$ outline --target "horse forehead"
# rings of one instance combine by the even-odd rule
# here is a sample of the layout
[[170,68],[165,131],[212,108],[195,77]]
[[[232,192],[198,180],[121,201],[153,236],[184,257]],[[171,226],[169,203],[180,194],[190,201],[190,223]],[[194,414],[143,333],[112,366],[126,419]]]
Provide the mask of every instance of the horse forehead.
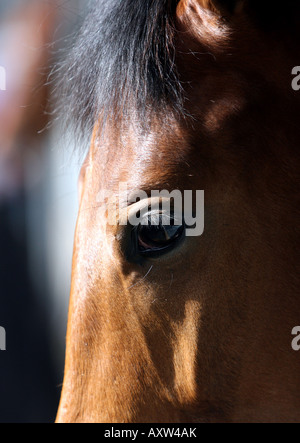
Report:
[[124,133],[116,135],[108,132],[105,138],[96,141],[92,144],[90,162],[92,164],[94,173],[94,180],[100,182],[100,186],[109,189],[119,188],[119,182],[127,182],[134,188],[137,184],[141,189],[156,186],[167,185],[177,177],[186,176],[187,172],[190,167],[188,160],[193,149],[188,140],[190,135],[174,120],[171,124],[162,123],[151,126],[150,130],[133,129],[124,131]]

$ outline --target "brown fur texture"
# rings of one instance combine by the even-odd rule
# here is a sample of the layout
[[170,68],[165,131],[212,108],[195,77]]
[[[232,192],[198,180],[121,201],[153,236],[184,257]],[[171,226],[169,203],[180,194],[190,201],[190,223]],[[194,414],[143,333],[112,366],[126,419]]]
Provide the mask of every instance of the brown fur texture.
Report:
[[[289,422],[300,421],[299,355],[291,349],[291,329],[300,322],[298,251],[299,185],[300,96],[291,89],[291,69],[299,63],[299,31],[290,23],[267,31],[247,13],[239,11],[226,19],[207,6],[213,2],[182,0],[177,9],[176,62],[186,96],[185,105],[191,117],[181,117],[166,108],[165,114],[153,118],[148,132],[143,131],[134,121],[119,130],[116,126],[108,127],[100,139],[97,129],[81,177],[81,201],[75,241],[72,288],[68,331],[66,369],[58,422]],[[164,256],[138,264],[127,262],[122,249],[122,239],[126,234],[123,226],[107,227],[97,204],[97,193],[103,188],[117,192],[119,181],[126,181],[132,189],[205,189],[205,233],[200,237],[187,239],[179,248]]]

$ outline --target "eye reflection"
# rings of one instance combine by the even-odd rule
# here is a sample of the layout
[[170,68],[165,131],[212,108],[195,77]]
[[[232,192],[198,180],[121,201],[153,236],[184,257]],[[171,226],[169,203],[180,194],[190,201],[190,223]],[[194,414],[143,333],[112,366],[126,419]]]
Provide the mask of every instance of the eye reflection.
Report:
[[148,215],[148,220],[138,226],[136,232],[138,252],[143,255],[150,255],[153,253],[163,252],[173,247],[183,236],[185,232],[185,228],[184,224],[178,224],[172,216],[167,220],[165,215],[159,214],[155,217]]

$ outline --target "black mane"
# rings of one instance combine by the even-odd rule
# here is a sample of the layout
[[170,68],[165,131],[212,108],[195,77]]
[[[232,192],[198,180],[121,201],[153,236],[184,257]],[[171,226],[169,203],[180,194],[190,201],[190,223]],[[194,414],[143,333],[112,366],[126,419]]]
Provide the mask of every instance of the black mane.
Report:
[[[67,123],[75,123],[76,135],[90,135],[95,123],[101,117],[102,125],[109,119],[121,117],[122,120],[129,118],[144,122],[151,112],[164,110],[169,105],[173,110],[183,113],[183,91],[176,68],[174,43],[175,31],[174,17],[178,0],[92,0],[92,9],[88,15],[70,55],[58,70],[59,81],[55,80],[57,91],[63,104],[62,109],[67,118]],[[278,29],[285,22],[288,27],[292,17],[299,17],[299,2],[287,0],[284,10],[278,5],[270,0],[252,0],[247,3],[250,15],[254,14],[254,19],[264,28]],[[225,10],[232,11],[237,0],[218,0]]]
[[75,121],[76,127],[81,132],[90,132],[100,115],[102,122],[120,116],[125,117],[134,113],[143,119],[150,108],[160,109],[169,104],[177,110],[181,110],[181,88],[174,61],[174,34],[175,30],[173,22],[177,0],[96,0],[80,32],[78,39],[67,60],[63,64],[63,91],[59,88],[64,100],[64,112],[67,112],[69,121]]

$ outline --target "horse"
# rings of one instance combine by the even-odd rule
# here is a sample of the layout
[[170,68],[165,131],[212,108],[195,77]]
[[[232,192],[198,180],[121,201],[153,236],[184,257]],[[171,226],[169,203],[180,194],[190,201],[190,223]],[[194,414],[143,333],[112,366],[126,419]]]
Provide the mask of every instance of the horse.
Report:
[[[299,65],[300,9],[296,2],[189,0],[101,0],[90,12],[66,63],[64,100],[77,137],[88,140],[89,148],[81,170],[79,182],[79,211],[75,237],[64,379],[57,423],[185,423],[296,422],[300,420],[299,354],[291,348],[291,332],[300,320],[298,253],[299,188],[300,94],[291,87],[293,68]],[[205,191],[205,226],[202,236],[187,236],[183,225],[167,223],[160,217],[155,228],[146,222],[134,227],[119,220],[129,218],[130,211],[140,212],[142,204],[151,205],[152,190]],[[106,215],[110,200],[105,203],[98,196],[105,189],[119,200],[115,224],[109,224]],[[119,184],[126,183],[128,195],[140,189],[149,199],[124,199]]]

